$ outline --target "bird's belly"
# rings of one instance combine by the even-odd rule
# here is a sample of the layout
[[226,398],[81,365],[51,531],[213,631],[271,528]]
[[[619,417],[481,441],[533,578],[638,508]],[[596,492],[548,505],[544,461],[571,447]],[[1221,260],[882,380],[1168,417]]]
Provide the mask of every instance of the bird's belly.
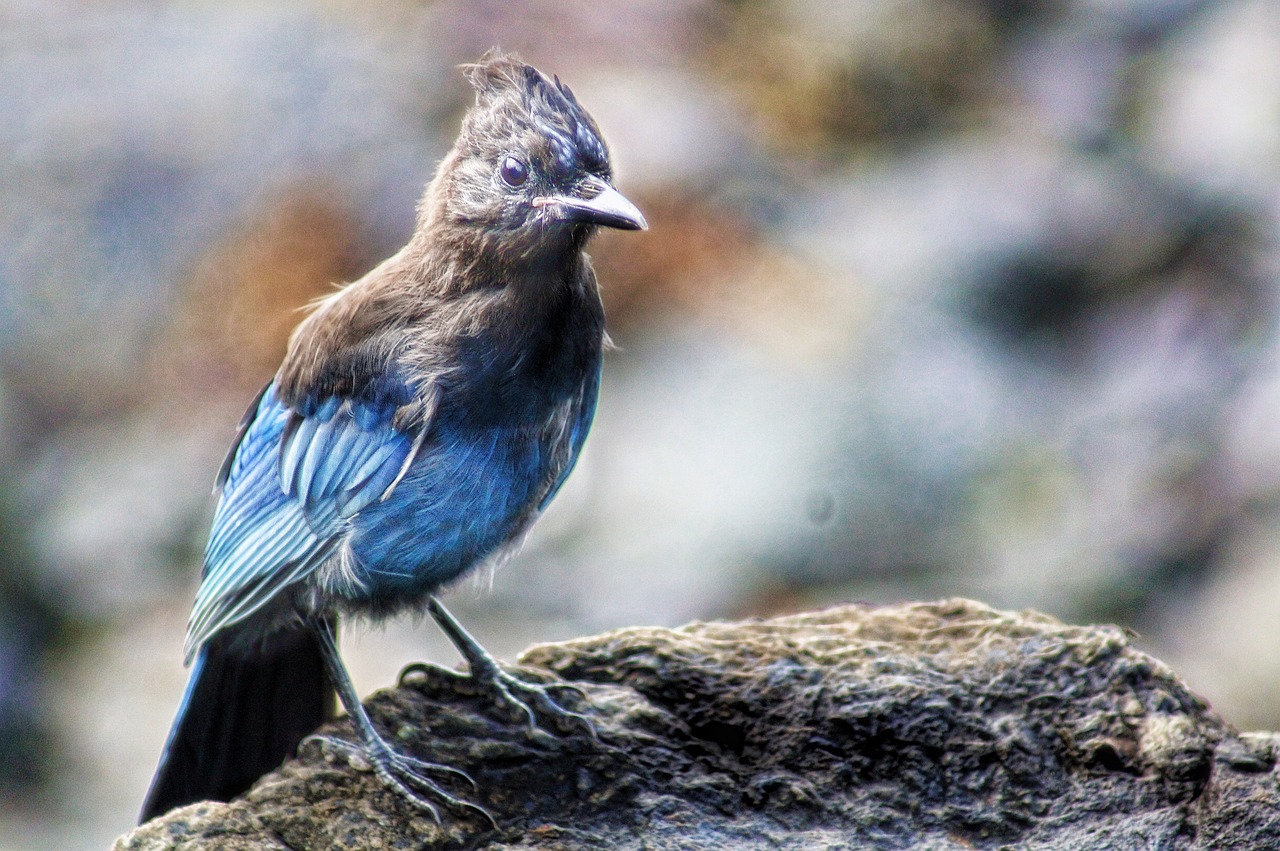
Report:
[[554,471],[550,470],[556,453],[545,451],[538,439],[521,429],[495,428],[461,441],[445,435],[431,442],[386,500],[372,504],[351,521],[347,546],[351,559],[348,567],[357,583],[346,595],[357,601],[390,608],[412,603],[477,566],[523,532],[535,516],[537,506]]

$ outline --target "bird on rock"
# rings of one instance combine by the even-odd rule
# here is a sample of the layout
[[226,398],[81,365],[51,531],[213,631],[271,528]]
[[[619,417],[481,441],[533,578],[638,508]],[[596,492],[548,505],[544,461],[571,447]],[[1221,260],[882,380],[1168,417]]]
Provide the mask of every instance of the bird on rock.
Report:
[[464,71],[477,93],[454,146],[442,160],[419,205],[416,228],[407,246],[359,279],[320,301],[293,333],[282,366],[250,407],[216,481],[221,490],[184,649],[192,673],[141,813],[144,821],[191,801],[232,798],[279,764],[331,714],[334,690],[355,727],[355,743],[329,737],[330,744],[364,758],[383,782],[439,819],[438,805],[487,812],[447,791],[433,776],[466,774],[401,753],[372,725],[339,655],[335,626],[342,615],[379,620],[403,611],[428,611],[466,658],[471,678],[496,699],[529,715],[573,716],[543,686],[523,681],[502,668],[446,611],[435,596],[442,587],[513,548],[548,505],[575,464],[594,415],[606,336],[597,280],[583,248],[598,228],[646,229],[645,217],[614,187],[609,154],[598,127],[567,86],[514,57],[492,51]]

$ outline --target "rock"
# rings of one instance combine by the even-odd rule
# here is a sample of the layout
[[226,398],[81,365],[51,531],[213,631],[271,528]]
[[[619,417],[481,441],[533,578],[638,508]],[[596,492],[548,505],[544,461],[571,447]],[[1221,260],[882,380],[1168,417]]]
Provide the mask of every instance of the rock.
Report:
[[[468,771],[478,786],[454,790],[491,810],[499,828],[477,817],[448,812],[441,826],[315,742],[234,803],[196,803],[145,825],[116,842],[117,851],[180,847],[233,849],[414,848],[698,849],[741,848],[1257,848],[1280,844],[1279,736],[1236,733],[1162,663],[1134,649],[1120,628],[1068,626],[1036,612],[1008,613],[963,599],[879,607],[853,605],[769,620],[692,624],[678,629],[636,628],[530,649],[521,660],[526,678],[574,683],[586,701],[566,692],[565,701],[589,713],[599,737],[528,731],[435,669],[407,668],[400,686],[369,698],[371,714],[409,752]],[[350,732],[343,720],[332,731]]]

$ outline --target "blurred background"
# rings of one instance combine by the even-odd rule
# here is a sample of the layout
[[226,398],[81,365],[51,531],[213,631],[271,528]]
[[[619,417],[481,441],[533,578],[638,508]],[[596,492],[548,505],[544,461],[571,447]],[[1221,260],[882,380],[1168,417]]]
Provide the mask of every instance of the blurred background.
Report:
[[[408,239],[416,201],[472,96],[455,67],[497,44],[566,79],[602,125],[615,154],[619,187],[649,215],[648,234],[603,234],[593,245],[613,338],[596,426],[578,470],[517,559],[449,595],[454,610],[494,652],[510,660],[527,644],[623,626],[778,613],[837,602],[971,596],[1000,607],[1033,607],[1071,621],[1123,623],[1239,728],[1280,728],[1280,253],[1280,6],[1270,0],[644,0],[637,2],[368,2],[0,0],[0,849],[102,849],[132,824],[185,680],[179,652],[212,509],[211,480],[245,404],[275,369],[300,304],[365,271]],[[344,647],[362,693],[387,685],[413,659],[458,660],[431,626],[348,627]]]

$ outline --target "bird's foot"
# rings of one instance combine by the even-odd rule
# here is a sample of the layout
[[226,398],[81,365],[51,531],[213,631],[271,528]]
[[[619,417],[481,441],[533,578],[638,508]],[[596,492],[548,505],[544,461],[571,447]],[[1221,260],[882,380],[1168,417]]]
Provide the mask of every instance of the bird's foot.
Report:
[[463,692],[483,695],[517,719],[523,719],[530,729],[551,728],[560,733],[584,732],[594,739],[598,738],[594,725],[587,716],[569,709],[553,696],[556,691],[573,693],[583,700],[587,699],[586,691],[575,685],[562,682],[530,682],[506,670],[490,657],[486,656],[471,660],[471,670],[469,675],[459,673],[424,663],[407,666],[401,673],[400,680],[404,684],[406,676],[420,675],[430,679],[448,678],[453,689]]
[[566,707],[552,695],[556,692],[571,692],[586,700],[586,694],[580,687],[565,683],[544,683],[527,681],[495,664],[471,670],[471,679],[495,704],[524,718],[529,728],[553,726],[557,731],[568,734],[580,730],[597,739],[595,727],[587,716]]
[[483,807],[451,794],[426,775],[432,773],[458,777],[476,790],[477,785],[472,777],[464,771],[452,767],[423,760],[399,752],[379,737],[375,743],[365,746],[333,736],[316,734],[308,738],[322,743],[331,749],[371,769],[381,781],[414,805],[428,812],[437,823],[442,823],[438,803],[462,814],[475,814],[488,821],[496,828],[497,824],[492,814]]
[[586,716],[563,707],[551,694],[556,690],[574,692],[585,700],[586,694],[580,687],[564,683],[530,683],[508,672],[475,640],[435,597],[427,598],[427,609],[467,662],[471,674],[467,679],[454,681],[461,685],[466,682],[477,691],[485,694],[497,705],[525,718],[531,731],[539,728],[539,718],[547,719],[557,731],[568,733],[574,728],[585,730],[593,740],[599,741],[594,726]]

